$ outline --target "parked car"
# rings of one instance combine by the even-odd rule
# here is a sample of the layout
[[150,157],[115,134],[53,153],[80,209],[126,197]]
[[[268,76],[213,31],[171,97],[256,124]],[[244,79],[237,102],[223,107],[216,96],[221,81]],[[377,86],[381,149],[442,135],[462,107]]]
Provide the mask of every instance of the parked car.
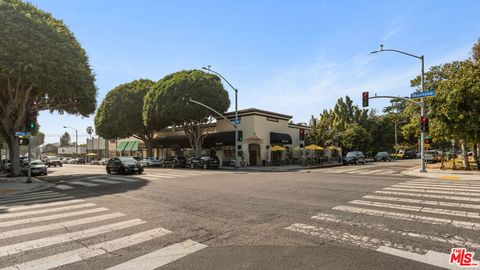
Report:
[[140,159],[140,164],[145,167],[152,167],[157,166],[157,167],[162,165],[162,162],[156,158],[154,157],[148,157],[141,160]]
[[162,163],[162,167],[173,167],[171,168],[180,167],[185,167],[186,165],[186,161],[185,157],[177,156],[171,156],[163,161]]
[[74,165],[75,164],[84,164],[82,165],[86,164],[86,162],[84,158],[76,158],[75,161]]
[[349,164],[358,164],[360,163],[365,164],[365,158],[364,154],[360,151],[352,151],[347,153],[343,160],[344,165]]
[[417,158],[417,153],[416,151],[408,150],[410,151],[405,151],[404,156],[403,154],[403,159],[413,159]]
[[379,152],[375,155],[374,160],[377,161],[382,161],[386,162],[387,161],[391,161],[391,158],[389,153],[387,152]]
[[58,157],[46,157],[44,160],[45,164],[47,167],[51,167],[51,166],[55,167],[59,166],[62,167],[62,163]]
[[90,161],[90,164],[93,165],[100,165],[100,161],[96,159],[94,159]]
[[192,158],[190,159],[188,164],[190,167],[191,168],[201,168],[205,169],[210,168],[218,169],[220,164],[219,160],[217,156],[202,156],[204,157],[196,158]]
[[71,159],[70,157],[64,157],[66,158],[62,158],[61,161],[63,164],[69,164]]
[[106,165],[109,159],[107,158],[102,158],[99,162],[100,165]]
[[428,163],[435,163],[441,161],[441,153],[437,150],[429,150],[425,151],[425,161]]
[[[33,159],[35,160],[31,160],[31,174],[32,176],[43,175],[47,175],[48,173],[47,167],[44,163],[44,162],[38,159]],[[24,161],[22,164],[21,169],[21,171],[24,175],[28,175],[28,161]]]
[[140,174],[143,173],[143,167],[138,161],[131,157],[115,157],[113,158],[112,158],[108,161],[106,166],[106,170],[108,174],[116,173],[121,174],[127,174],[136,173]]

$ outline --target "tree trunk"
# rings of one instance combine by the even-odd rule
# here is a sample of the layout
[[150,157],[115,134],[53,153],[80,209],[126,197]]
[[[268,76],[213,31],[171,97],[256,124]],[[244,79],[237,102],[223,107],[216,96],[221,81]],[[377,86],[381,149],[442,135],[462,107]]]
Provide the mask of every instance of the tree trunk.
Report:
[[144,142],[145,146],[147,149],[147,157],[152,157],[153,155],[152,146],[152,142],[149,140],[145,140]]
[[463,165],[466,170],[469,170],[469,166],[468,157],[466,149],[466,143],[467,142],[463,141],[462,140],[461,145],[463,160]]
[[9,154],[11,165],[11,170],[9,174],[11,176],[19,176],[20,174],[20,167],[19,150],[19,146],[14,134],[11,134],[5,138],[9,148]]

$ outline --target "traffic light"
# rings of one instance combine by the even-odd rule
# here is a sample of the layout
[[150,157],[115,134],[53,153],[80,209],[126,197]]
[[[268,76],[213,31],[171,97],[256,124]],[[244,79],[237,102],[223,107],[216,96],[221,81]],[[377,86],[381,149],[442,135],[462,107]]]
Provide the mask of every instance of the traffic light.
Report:
[[299,137],[302,142],[305,138],[305,129],[299,129]]
[[425,116],[421,116],[421,126],[420,130],[423,132],[429,132],[429,119]]
[[185,94],[182,98],[182,100],[188,104],[188,103],[191,99],[191,98],[190,94]]
[[29,143],[29,138],[21,138],[23,137],[17,139],[18,141],[18,145],[28,145]]
[[27,111],[25,118],[25,131],[32,132],[37,128],[37,112],[33,111]]
[[427,145],[431,144],[432,142],[432,137],[430,136],[426,136],[424,139],[424,143]]
[[243,134],[242,130],[238,130],[237,133],[238,131],[238,141],[241,142],[243,141]]
[[369,105],[369,92],[367,91],[368,92],[363,92],[362,95],[362,107],[368,107]]
[[237,144],[237,149],[240,150],[242,149],[242,145],[240,143],[238,146]]

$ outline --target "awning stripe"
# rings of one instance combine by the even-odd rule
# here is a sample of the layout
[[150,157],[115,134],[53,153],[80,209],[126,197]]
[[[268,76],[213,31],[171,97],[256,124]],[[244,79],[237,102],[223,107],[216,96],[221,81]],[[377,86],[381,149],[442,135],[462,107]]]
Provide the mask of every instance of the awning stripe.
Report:
[[129,143],[127,142],[119,142],[121,143],[117,145],[116,151],[123,151],[127,145]]

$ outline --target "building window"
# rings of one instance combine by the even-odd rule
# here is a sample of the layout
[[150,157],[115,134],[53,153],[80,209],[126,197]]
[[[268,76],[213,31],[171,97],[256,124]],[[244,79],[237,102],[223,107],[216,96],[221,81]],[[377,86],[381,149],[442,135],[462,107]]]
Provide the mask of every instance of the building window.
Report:
[[234,160],[235,152],[234,147],[229,147],[226,149],[224,149],[223,154],[223,160],[222,162],[223,166],[233,166],[234,164]]

